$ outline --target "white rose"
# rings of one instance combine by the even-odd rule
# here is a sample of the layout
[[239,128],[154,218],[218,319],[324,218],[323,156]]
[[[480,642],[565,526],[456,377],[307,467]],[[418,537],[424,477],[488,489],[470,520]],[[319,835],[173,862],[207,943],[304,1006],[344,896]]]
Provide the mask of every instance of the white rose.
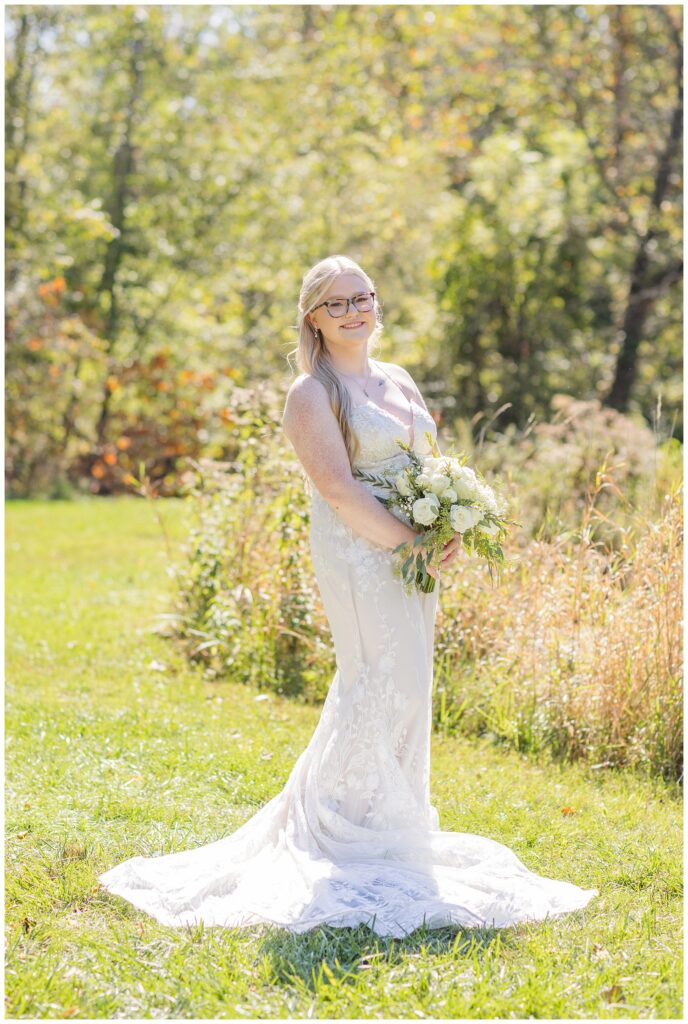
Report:
[[425,472],[421,472],[416,478],[416,484],[420,487],[424,489],[429,487],[431,476]]
[[466,465],[457,464],[454,468],[452,475],[454,483],[461,481],[475,488],[480,484],[474,471]]
[[448,487],[442,494],[441,496],[443,500],[448,500],[455,503],[458,497],[456,490],[452,487]]
[[472,501],[476,499],[478,495],[477,486],[477,481],[473,481],[470,477],[463,475],[454,479],[453,483],[458,497]]
[[423,498],[418,499],[413,503],[412,513],[413,519],[423,525],[429,525],[436,519],[439,512],[439,500],[436,495],[430,494]]
[[446,490],[450,487],[451,482],[448,476],[446,476],[440,473],[435,473],[430,476],[430,481],[428,486],[431,492],[437,495],[442,496]]
[[486,521],[483,521],[477,524],[480,531],[489,535],[494,536],[498,531],[498,526],[494,523]]
[[450,509],[450,521],[453,529],[459,533],[464,533],[475,525],[482,517],[482,513],[478,510],[462,505],[452,505]]
[[409,483],[408,477],[406,472],[402,470],[394,479],[394,485],[399,493],[404,496],[409,496],[412,492]]

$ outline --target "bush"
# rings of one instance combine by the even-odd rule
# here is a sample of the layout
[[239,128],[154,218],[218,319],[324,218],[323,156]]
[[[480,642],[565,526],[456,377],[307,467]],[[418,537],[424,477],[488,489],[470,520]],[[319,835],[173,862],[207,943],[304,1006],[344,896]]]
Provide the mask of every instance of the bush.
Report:
[[181,632],[190,658],[204,660],[209,677],[229,676],[262,689],[299,695],[307,701],[323,699],[334,671],[334,657],[312,570],[308,543],[309,503],[295,456],[285,457],[278,396],[268,387],[236,390],[232,412],[234,423],[234,458],[224,463],[202,460],[193,463],[196,478],[189,492],[195,501],[196,521],[187,546],[188,564],[178,575],[178,610],[182,623]]
[[651,517],[661,513],[661,501],[680,467],[675,454],[677,442],[670,440],[661,446],[648,426],[601,404],[598,400],[584,401],[559,393],[552,400],[553,417],[547,422],[532,422],[521,431],[512,423],[501,434],[495,433],[486,441],[480,433],[477,444],[465,428],[460,430],[462,444],[485,475],[497,474],[512,508],[512,516],[523,525],[522,544],[534,537],[550,541],[567,530],[575,530],[583,515],[588,493],[595,488],[598,472],[609,470],[613,476],[597,497],[595,529],[598,538],[615,547],[623,542],[623,530],[638,510]]

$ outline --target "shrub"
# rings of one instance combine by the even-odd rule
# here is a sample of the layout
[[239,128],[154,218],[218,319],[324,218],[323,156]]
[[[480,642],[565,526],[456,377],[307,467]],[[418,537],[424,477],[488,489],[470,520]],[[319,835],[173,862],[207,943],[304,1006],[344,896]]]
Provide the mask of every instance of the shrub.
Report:
[[234,456],[229,462],[194,461],[195,477],[189,493],[195,504],[196,519],[187,544],[187,565],[177,574],[178,590],[177,608],[182,624],[180,632],[191,658],[205,660],[209,677],[219,678],[226,675],[252,685],[312,700],[323,699],[335,667],[328,631],[313,575],[308,544],[308,500],[294,455],[286,458],[277,395],[269,388],[236,390],[232,412],[234,427]]
[[599,494],[596,504],[596,530],[598,537],[614,547],[623,542],[623,529],[637,510],[651,516],[661,513],[661,501],[680,465],[675,456],[676,442],[670,440],[659,446],[652,430],[645,424],[602,405],[598,400],[583,401],[558,393],[552,400],[553,415],[549,421],[532,422],[521,431],[512,423],[501,433],[492,434],[486,441],[480,431],[477,443],[465,429],[461,430],[461,442],[485,475],[497,474],[512,508],[513,518],[523,524],[522,543],[533,537],[550,541],[568,529],[575,530],[583,514],[588,493],[593,489],[600,469],[613,467],[613,482]]

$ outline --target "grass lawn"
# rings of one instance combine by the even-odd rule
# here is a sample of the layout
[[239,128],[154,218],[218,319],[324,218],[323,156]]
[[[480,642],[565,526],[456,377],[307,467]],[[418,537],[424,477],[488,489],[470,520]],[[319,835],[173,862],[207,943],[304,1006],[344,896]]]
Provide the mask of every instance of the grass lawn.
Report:
[[[418,931],[406,940],[380,939],[367,929],[319,929],[300,937],[275,929],[168,928],[96,885],[98,873],[132,855],[170,853],[221,838],[234,830],[280,789],[317,723],[319,710],[273,696],[263,701],[241,684],[209,682],[154,631],[158,616],[169,610],[166,546],[149,502],[129,497],[68,502],[17,502],[7,504],[6,823],[6,1013],[8,1017],[487,1018],[678,1018],[682,1015],[682,805],[678,786],[584,767],[561,768],[462,738],[433,738],[432,796],[444,829],[484,834],[508,845],[536,872],[601,890],[586,908],[554,921],[508,929]],[[159,503],[176,559],[189,515],[183,501]]]

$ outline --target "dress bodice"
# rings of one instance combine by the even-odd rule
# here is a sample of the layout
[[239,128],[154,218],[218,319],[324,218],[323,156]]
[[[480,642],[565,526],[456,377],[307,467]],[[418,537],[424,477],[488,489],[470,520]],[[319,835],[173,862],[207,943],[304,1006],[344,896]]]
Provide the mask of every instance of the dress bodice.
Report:
[[[354,459],[354,467],[367,470],[382,470],[394,467],[397,460],[402,464],[407,457],[395,440],[399,438],[408,444],[411,439],[410,425],[405,424],[393,414],[369,400],[354,407],[351,419],[352,427],[361,447]],[[413,411],[413,450],[420,455],[430,454],[431,449],[425,436],[425,431],[429,430],[433,439],[437,438],[437,428],[434,420],[427,411],[414,400],[410,400]]]
[[[413,411],[413,430],[392,413],[369,400],[354,407],[350,422],[360,446],[353,460],[353,468],[375,473],[390,478],[400,471],[408,461],[408,454],[397,445],[397,438],[411,445],[411,433],[413,437],[412,450],[422,456],[431,454],[431,447],[424,433],[428,430],[434,441],[437,437],[437,429],[433,417],[414,400],[410,400]],[[341,529],[350,534],[349,529],[338,518],[334,511],[318,491],[312,479],[308,478],[312,501],[312,525],[314,529],[322,528],[326,532]],[[375,495],[379,497],[389,493],[387,486],[365,481],[364,485]],[[404,522],[409,522],[403,512],[397,508],[390,508],[391,513]],[[370,543],[361,539],[367,547]]]

